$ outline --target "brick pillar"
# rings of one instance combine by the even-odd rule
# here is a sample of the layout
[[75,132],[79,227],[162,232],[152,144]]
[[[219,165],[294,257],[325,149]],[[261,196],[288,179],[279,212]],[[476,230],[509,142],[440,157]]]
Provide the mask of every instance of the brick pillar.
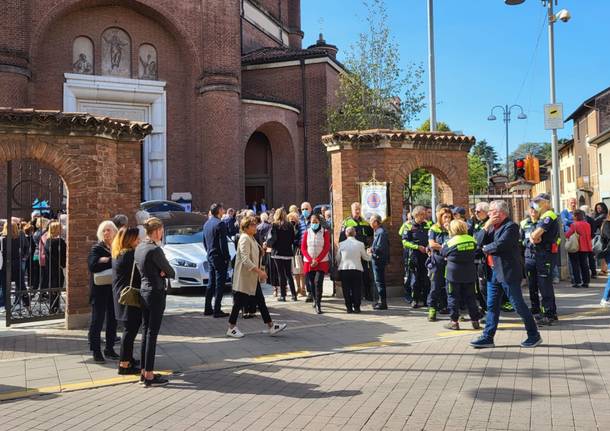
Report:
[[2,26],[0,26],[0,106],[19,108],[28,106],[27,86],[31,75],[28,50],[30,41],[30,0],[5,0],[0,3],[0,17],[2,17]]
[[302,42],[304,34],[301,29],[301,0],[291,0],[288,4],[288,9],[289,35],[289,46],[293,48],[302,48]]
[[240,140],[241,133],[240,126],[241,47],[240,24],[240,2],[236,0],[210,0],[205,2],[202,19],[203,27],[202,41],[204,71],[198,83],[197,113],[201,124],[198,150],[203,158],[202,167],[193,175],[197,185],[194,196],[195,204],[204,210],[214,201],[221,201],[230,206],[241,207],[244,203],[243,159],[244,154]]

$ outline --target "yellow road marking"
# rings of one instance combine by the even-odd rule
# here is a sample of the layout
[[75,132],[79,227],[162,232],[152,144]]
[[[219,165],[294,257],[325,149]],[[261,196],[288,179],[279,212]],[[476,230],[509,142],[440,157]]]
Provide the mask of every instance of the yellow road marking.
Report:
[[390,341],[389,340],[385,341],[376,341],[357,344],[350,345],[345,347],[343,350],[357,350],[367,348],[382,347],[394,344],[394,341]]
[[[139,381],[140,375],[124,375],[126,376],[121,376],[104,379],[71,383],[59,385],[35,388],[28,388],[23,390],[3,393],[0,393],[0,401],[24,397],[41,394],[46,394],[71,391],[94,388],[126,383],[131,383]],[[172,371],[166,370],[164,371],[159,371],[156,373],[163,375],[168,375],[172,374]]]
[[299,357],[307,356],[313,353],[310,351],[295,351],[293,352],[285,352],[273,354],[263,355],[255,357],[254,360],[258,362],[269,361],[273,361],[287,359],[293,359]]

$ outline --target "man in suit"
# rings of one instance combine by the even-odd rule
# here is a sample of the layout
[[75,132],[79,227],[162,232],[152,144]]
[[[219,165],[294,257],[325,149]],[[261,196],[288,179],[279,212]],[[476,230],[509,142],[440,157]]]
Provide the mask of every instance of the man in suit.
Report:
[[[206,291],[204,315],[212,315],[217,318],[223,317],[227,317],[228,313],[222,312],[221,305],[223,295],[223,291],[226,281],[228,266],[230,259],[227,240],[227,231],[226,224],[221,219],[225,212],[223,205],[220,203],[213,203],[210,208],[210,217],[205,223],[203,231],[203,244],[207,254],[207,259],[209,266],[209,273],[208,286]],[[215,298],[213,308],[212,301],[213,296]]]
[[372,257],[372,265],[375,284],[379,295],[379,302],[372,307],[376,310],[387,310],[385,271],[386,266],[389,262],[389,241],[387,233],[382,225],[382,218],[377,214],[373,214],[370,219],[369,222],[374,231],[374,236],[372,245],[369,249],[369,253]]
[[485,224],[482,250],[486,257],[487,261],[492,268],[492,274],[491,281],[488,285],[487,300],[487,312],[486,325],[482,335],[478,338],[471,341],[470,345],[475,348],[484,348],[495,347],[494,338],[498,324],[503,291],[505,292],[514,308],[524,322],[528,337],[521,343],[521,347],[537,347],[542,341],[536,323],[530,311],[523,298],[520,285],[523,274],[519,243],[520,239],[519,226],[510,219],[508,206],[505,201],[497,200],[490,203],[489,219]]

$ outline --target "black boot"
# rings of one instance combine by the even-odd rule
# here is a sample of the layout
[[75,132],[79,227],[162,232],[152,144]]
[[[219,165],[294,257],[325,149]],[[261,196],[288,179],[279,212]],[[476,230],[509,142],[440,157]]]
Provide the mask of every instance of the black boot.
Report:
[[321,305],[318,301],[315,305],[315,310],[317,314],[323,314],[322,310],[321,309]]
[[93,358],[94,362],[99,363],[105,363],[105,359],[100,350],[94,350],[93,353]]

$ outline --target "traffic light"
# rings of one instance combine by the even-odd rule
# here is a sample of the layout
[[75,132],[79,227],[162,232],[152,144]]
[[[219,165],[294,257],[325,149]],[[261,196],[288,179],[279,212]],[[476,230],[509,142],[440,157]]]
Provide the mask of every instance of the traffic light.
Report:
[[546,164],[546,160],[542,159],[538,159],[539,165],[538,173],[539,177],[539,181],[546,181],[549,177],[549,171],[547,167],[545,166]]
[[514,180],[527,179],[525,178],[526,172],[526,166],[525,159],[515,159],[513,163],[514,165]]

